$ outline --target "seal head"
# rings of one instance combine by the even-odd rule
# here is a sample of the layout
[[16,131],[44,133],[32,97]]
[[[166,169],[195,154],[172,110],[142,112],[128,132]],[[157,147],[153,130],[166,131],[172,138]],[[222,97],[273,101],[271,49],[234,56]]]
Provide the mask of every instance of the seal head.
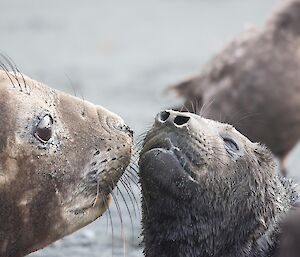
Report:
[[132,141],[132,133],[120,117],[102,107],[90,103],[50,88],[19,73],[10,73],[5,70],[0,72],[0,117],[1,121],[0,134],[0,202],[1,206],[0,215],[0,256],[22,256],[45,246],[60,238],[73,232],[95,220],[107,209],[111,198],[110,193],[123,173],[130,160]]
[[195,114],[178,112],[169,110],[159,113],[152,128],[145,139],[143,148],[140,155],[140,180],[142,188],[142,202],[143,212],[142,223],[145,248],[144,252],[147,257],[161,256],[168,257],[184,256],[197,257],[271,256],[276,246],[275,238],[278,233],[278,222],[287,211],[297,195],[294,189],[285,185],[275,174],[275,165],[272,154],[262,145],[253,143],[241,134],[230,125],[203,118]]

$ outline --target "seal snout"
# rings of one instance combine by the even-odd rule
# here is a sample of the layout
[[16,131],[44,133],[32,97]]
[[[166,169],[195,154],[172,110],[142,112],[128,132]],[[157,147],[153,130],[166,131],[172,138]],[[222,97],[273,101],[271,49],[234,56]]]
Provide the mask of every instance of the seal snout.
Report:
[[124,132],[128,134],[132,137],[133,137],[133,133],[134,133],[132,129],[127,125],[123,122],[121,123],[116,126],[115,125],[115,129],[119,130],[120,131]]
[[191,118],[189,113],[182,113],[171,110],[167,110],[159,113],[156,117],[156,122],[160,124],[167,124],[172,125],[176,127],[181,127],[188,126],[189,122]]
[[122,132],[129,135],[129,136],[133,137],[133,130],[120,118],[113,118],[111,117],[107,119],[107,125],[114,130],[118,132]]
[[97,111],[99,123],[100,123],[103,128],[103,125],[105,129],[110,131],[109,132],[109,133],[113,132],[119,134],[120,132],[130,136],[132,139],[133,135],[133,130],[126,124],[122,118],[115,114],[111,112],[100,106],[97,106]]
[[[205,130],[205,121],[202,121],[202,118],[191,113],[183,113],[171,110],[164,110],[156,115],[155,122],[153,128],[149,131],[147,136],[144,141],[144,146],[141,155],[150,150],[156,148],[164,149],[174,153],[174,154],[184,149],[188,148],[192,148],[191,153],[197,152],[198,147],[194,144],[202,143],[199,133],[199,127],[196,126],[201,126],[201,130]],[[195,159],[192,156],[191,159]]]

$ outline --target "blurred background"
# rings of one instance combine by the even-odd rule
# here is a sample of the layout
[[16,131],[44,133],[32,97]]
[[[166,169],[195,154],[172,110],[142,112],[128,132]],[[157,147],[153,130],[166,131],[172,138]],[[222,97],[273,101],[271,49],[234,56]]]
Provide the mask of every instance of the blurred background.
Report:
[[[72,0],[58,1],[29,0],[23,1],[11,0],[7,1],[1,0],[0,17],[0,50],[11,57],[23,73],[52,87],[73,94],[75,90],[78,96],[107,108],[123,117],[127,123],[138,135],[151,126],[154,115],[161,109],[173,106],[181,101],[172,95],[164,94],[164,90],[170,85],[190,75],[197,73],[206,62],[249,24],[261,25],[269,15],[278,0],[159,0],[144,1],[138,0],[102,0],[86,1]],[[118,197],[122,210],[123,227],[115,206],[110,209],[114,233],[106,216],[83,229],[30,256],[34,257],[71,256],[75,257],[84,256],[88,257],[97,256],[105,257],[116,256],[142,256],[140,232],[140,215],[135,213],[130,204],[133,227],[121,197]],[[288,167],[291,176],[295,176],[300,152],[299,147],[289,156]],[[134,188],[137,198],[139,198],[139,191]]]

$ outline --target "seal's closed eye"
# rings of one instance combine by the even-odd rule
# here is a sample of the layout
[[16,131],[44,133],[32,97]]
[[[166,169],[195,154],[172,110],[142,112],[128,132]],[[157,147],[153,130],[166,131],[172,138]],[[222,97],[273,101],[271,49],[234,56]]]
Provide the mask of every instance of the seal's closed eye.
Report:
[[52,117],[48,114],[41,119],[36,128],[35,135],[35,137],[41,141],[41,142],[45,143],[49,141],[51,139],[53,131],[53,121]]
[[230,154],[235,153],[239,151],[239,147],[236,142],[232,139],[227,137],[224,137],[223,140],[225,144],[226,151]]

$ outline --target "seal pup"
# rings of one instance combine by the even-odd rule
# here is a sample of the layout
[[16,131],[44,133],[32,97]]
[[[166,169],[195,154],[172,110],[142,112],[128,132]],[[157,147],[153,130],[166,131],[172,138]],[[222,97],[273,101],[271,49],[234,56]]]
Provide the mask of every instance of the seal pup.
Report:
[[41,248],[79,229],[97,219],[107,209],[112,198],[110,194],[119,179],[130,161],[132,142],[132,132],[120,117],[104,108],[48,87],[18,72],[10,72],[3,65],[0,74],[0,206],[0,256],[11,257],[23,256]]
[[275,171],[275,162],[271,153],[264,145],[253,143],[230,125],[207,119],[191,113],[182,113],[169,110],[160,112],[157,116],[154,124],[146,136],[140,155],[140,181],[142,189],[142,221],[144,248],[145,256],[150,257],[238,257],[274,257],[278,246],[277,238],[280,233],[280,222],[298,198],[296,187],[291,181],[278,177]]
[[300,0],[284,0],[282,4],[273,14],[261,30],[252,28],[243,33],[232,42],[220,53],[214,57],[212,61],[205,66],[201,74],[183,81],[172,87],[176,92],[187,100],[185,106],[189,111],[193,111],[193,105],[203,106],[202,110],[197,110],[198,114],[211,119],[232,124],[252,141],[264,143],[280,160],[285,175],[285,157],[296,144],[300,137],[300,118],[299,114],[300,104]]

